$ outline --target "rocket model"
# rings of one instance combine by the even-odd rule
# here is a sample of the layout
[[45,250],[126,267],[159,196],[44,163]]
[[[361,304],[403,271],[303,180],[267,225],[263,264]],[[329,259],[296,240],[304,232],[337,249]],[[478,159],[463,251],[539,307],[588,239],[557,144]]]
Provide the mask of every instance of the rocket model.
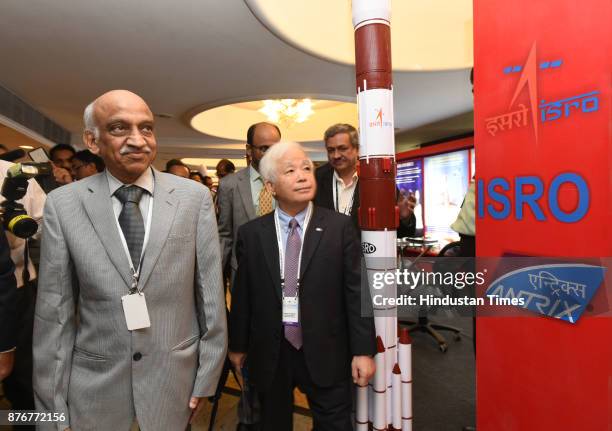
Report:
[[[397,267],[396,250],[396,230],[399,223],[399,210],[396,204],[396,172],[393,107],[390,25],[390,0],[352,0],[352,12],[355,35],[356,79],[360,140],[359,171],[360,193],[359,223],[362,230],[362,245],[370,290],[374,273],[387,272],[394,273]],[[363,388],[358,388],[356,412],[357,429],[361,429],[366,415],[373,430],[412,429],[411,391],[405,388],[411,374],[410,339],[407,333],[398,340],[397,327],[397,307],[388,305],[378,306],[374,305],[374,316],[377,338],[378,352],[375,359],[377,370],[365,394]],[[389,298],[397,297],[397,285],[392,284],[384,286],[384,291],[370,292]]]

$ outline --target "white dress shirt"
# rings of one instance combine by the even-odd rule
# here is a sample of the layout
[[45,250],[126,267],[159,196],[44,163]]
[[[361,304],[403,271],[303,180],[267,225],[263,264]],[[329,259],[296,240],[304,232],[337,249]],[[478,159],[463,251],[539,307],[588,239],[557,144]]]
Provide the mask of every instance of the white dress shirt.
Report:
[[349,183],[347,185],[344,181],[338,174],[335,169],[333,173],[332,189],[334,206],[336,211],[346,215],[350,215],[354,200],[354,195],[358,179],[357,171],[355,171]]
[[107,170],[105,170],[108,181],[110,194],[118,230],[122,241],[123,247],[129,262],[131,263],[133,269],[137,269],[139,262],[133,263],[132,264],[128,246],[119,223],[118,219],[123,207],[122,203],[114,194],[117,190],[123,186],[135,185],[140,187],[146,191],[142,196],[139,204],[139,208],[141,212],[145,228],[145,234],[141,256],[144,253],[148,240],[150,228],[149,212],[149,206],[153,204],[154,182],[154,175],[150,167],[132,184],[124,184],[116,178]]

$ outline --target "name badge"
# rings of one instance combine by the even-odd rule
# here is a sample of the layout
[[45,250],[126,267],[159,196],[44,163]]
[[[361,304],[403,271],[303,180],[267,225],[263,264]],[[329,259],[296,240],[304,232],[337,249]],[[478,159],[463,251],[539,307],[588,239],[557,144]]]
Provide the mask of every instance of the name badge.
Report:
[[282,321],[284,325],[294,326],[299,324],[299,296],[288,296],[283,298],[282,307]]
[[125,295],[121,298],[128,330],[136,330],[150,327],[150,321],[144,293],[138,292],[139,293]]

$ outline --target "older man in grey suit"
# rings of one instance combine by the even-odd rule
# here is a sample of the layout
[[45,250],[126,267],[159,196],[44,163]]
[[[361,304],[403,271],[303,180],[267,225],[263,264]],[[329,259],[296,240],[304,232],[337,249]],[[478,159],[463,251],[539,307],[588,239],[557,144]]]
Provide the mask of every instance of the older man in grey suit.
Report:
[[124,90],[115,90],[102,95],[86,108],[84,140],[90,150],[105,159],[106,171],[56,190],[49,195],[44,214],[40,278],[34,329],[34,381],[37,410],[64,414],[64,420],[49,429],[127,431],[136,420],[142,431],[183,430],[202,404],[201,399],[214,393],[226,353],[227,333],[217,232],[211,196],[207,188],[192,181],[156,171],[150,166],[156,155],[153,115],[145,102],[137,95]]

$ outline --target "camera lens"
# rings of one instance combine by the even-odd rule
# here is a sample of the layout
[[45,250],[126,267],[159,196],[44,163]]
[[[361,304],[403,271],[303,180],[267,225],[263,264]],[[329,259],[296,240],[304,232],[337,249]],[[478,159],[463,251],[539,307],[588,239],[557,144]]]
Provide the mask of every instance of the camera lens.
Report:
[[37,232],[38,226],[37,222],[34,219],[27,215],[17,215],[9,219],[6,228],[12,233],[16,236],[22,238],[26,239],[32,236]]

